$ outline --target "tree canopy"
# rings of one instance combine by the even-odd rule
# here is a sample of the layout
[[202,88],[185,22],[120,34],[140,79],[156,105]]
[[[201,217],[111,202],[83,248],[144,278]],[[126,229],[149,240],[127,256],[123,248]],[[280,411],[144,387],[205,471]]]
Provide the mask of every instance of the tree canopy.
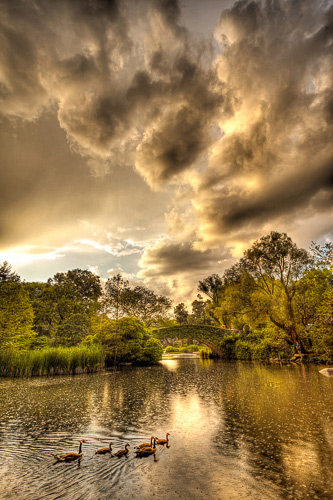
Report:
[[12,268],[10,264],[6,261],[4,261],[0,266],[0,283],[10,282],[11,283],[20,282],[20,276],[12,270]]
[[203,280],[199,282],[198,287],[198,291],[203,293],[210,298],[214,305],[218,305],[219,295],[222,290],[223,286],[223,282],[221,278],[218,274],[212,274]]
[[0,349],[13,348],[24,349],[28,347],[36,334],[32,328],[34,315],[32,306],[28,294],[20,283],[16,282],[2,282],[0,286]]
[[206,306],[206,311],[212,307],[211,318],[216,318],[227,325],[245,332],[258,330],[258,337],[264,337],[274,343],[279,338],[287,345],[293,346],[296,352],[319,352],[319,343],[323,352],[323,346],[319,339],[325,338],[326,345],[332,343],[328,340],[332,334],[332,329],[329,323],[333,313],[333,290],[332,245],[312,245],[311,251],[300,248],[284,233],[272,232],[257,241],[246,251],[241,259],[224,273],[217,303]]

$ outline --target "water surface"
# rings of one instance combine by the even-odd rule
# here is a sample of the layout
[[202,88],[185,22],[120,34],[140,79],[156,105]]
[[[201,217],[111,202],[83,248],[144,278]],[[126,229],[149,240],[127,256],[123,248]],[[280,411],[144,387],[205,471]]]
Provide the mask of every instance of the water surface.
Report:
[[[319,367],[275,366],[192,359],[166,359],[153,368],[136,368],[127,366],[113,372],[83,376],[0,380],[0,498],[21,500],[52,499],[171,499],[198,500],[203,498],[228,500],[239,499],[333,499],[332,451],[333,447],[333,379],[318,374]],[[170,431],[170,448],[159,447],[155,458],[135,459],[133,447],[154,435],[163,437]],[[85,439],[82,462],[54,464],[53,455],[78,450],[79,439]],[[121,459],[94,455],[95,449],[107,445],[111,439],[114,452],[130,442],[130,456]]]

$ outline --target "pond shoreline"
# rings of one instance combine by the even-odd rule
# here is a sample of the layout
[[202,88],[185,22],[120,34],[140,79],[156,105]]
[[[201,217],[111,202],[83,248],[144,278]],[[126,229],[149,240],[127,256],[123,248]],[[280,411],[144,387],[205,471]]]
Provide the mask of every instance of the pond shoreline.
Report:
[[25,379],[55,377],[62,377],[86,375],[91,375],[112,373],[119,368],[120,369],[127,367],[140,368],[145,368],[150,369],[157,366],[162,361],[182,360],[184,359],[193,360],[197,359],[203,361],[234,363],[241,363],[247,365],[276,366],[295,367],[304,366],[321,368],[322,373],[325,370],[330,373],[329,377],[333,377],[333,369],[332,364],[322,362],[304,361],[303,356],[294,361],[283,359],[257,360],[236,359],[214,358],[205,358],[200,356],[200,353],[196,352],[192,353],[163,353],[162,358],[155,364],[147,365],[137,364],[134,362],[121,362],[108,367],[104,366],[94,370],[87,368],[78,367],[73,371],[67,371],[55,370],[48,373],[43,373],[7,375],[0,374],[0,380],[11,379]]

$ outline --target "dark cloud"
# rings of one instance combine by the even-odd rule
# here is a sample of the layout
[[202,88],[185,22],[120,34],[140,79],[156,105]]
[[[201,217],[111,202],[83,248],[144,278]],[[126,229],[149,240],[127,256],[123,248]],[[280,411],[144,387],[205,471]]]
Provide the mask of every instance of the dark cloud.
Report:
[[245,226],[263,224],[268,220],[273,220],[277,217],[295,215],[305,208],[313,210],[320,207],[323,212],[332,210],[333,194],[333,165],[332,160],[321,164],[313,166],[313,172],[294,172],[289,176],[282,179],[277,178],[274,182],[264,183],[260,191],[251,195],[238,191],[223,197],[223,206],[218,196],[210,205],[210,214],[207,210],[205,215],[208,220],[214,219],[216,223],[216,230],[224,232],[237,229],[238,230]]
[[116,149],[123,148],[134,153],[134,161],[138,171],[152,187],[157,187],[194,165],[211,141],[210,132],[214,118],[224,102],[222,87],[214,70],[202,65],[203,46],[194,45],[187,30],[180,25],[180,6],[175,0],[148,1],[148,19],[144,9],[138,11],[146,22],[145,42],[137,41],[136,47],[131,39],[129,29],[136,20],[131,17],[131,3],[99,1],[60,1],[47,7],[43,0],[38,0],[32,5],[22,0],[12,9],[10,0],[4,1],[5,13],[2,17],[2,56],[4,76],[1,86],[4,114],[31,119],[38,117],[45,107],[52,105],[57,108],[60,125],[66,131],[69,141],[76,150],[87,156],[104,158],[111,157]]
[[183,274],[187,274],[192,271],[197,273],[210,268],[219,260],[230,258],[229,252],[222,252],[214,250],[202,251],[195,249],[193,242],[179,242],[163,240],[145,252],[141,260],[141,265],[145,270],[141,272],[142,277],[150,278],[158,276],[163,277],[168,277]]
[[180,18],[181,11],[178,0],[155,0],[153,4],[155,9],[160,12],[167,22],[167,23],[173,27],[178,25]]
[[199,220],[199,233],[201,237],[221,242],[226,236],[232,239],[235,233],[241,239],[241,233],[263,231],[266,225],[283,220],[288,225],[291,220],[304,219],[320,211],[324,213],[332,209],[332,172],[333,158],[331,145],[332,127],[330,111],[332,107],[332,93],[330,79],[332,68],[332,59],[330,54],[332,9],[323,2],[259,2],[239,1],[231,8],[222,13],[217,30],[217,36],[223,50],[218,62],[220,78],[233,90],[235,99],[235,114],[229,122],[222,120],[221,127],[226,134],[215,145],[215,153],[202,177],[194,195],[195,212]]
[[147,127],[142,141],[137,148],[136,165],[138,170],[152,187],[159,187],[187,169],[195,166],[201,154],[206,152],[213,140],[212,129],[217,116],[222,110],[226,110],[229,99],[223,95],[223,86],[218,80],[215,72],[203,69],[200,63],[194,61],[194,57],[180,53],[173,59],[169,57],[166,52],[160,50],[153,53],[150,60],[150,68],[154,77],[152,83],[153,89],[157,87],[156,78],[161,79],[159,83],[160,96],[157,100],[158,110],[155,116],[155,121]]

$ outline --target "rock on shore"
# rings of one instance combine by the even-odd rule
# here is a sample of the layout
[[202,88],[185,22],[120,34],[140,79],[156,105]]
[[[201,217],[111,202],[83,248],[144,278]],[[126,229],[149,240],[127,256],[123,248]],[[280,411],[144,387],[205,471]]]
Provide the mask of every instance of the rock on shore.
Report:
[[325,368],[327,369],[320,370],[319,373],[328,377],[333,377],[333,368]]

